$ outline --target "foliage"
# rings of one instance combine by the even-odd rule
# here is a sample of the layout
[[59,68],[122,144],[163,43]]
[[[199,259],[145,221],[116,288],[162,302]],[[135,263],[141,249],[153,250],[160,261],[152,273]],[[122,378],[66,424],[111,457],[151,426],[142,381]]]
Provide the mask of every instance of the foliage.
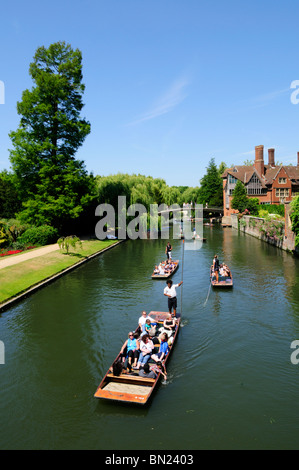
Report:
[[222,176],[222,175],[228,167],[226,163],[225,162],[221,162],[219,166],[218,171],[219,175]]
[[241,181],[238,180],[236,184],[235,188],[233,192],[233,197],[231,201],[231,207],[236,210],[237,210],[241,213],[244,212],[247,207],[248,201],[249,199],[247,195],[246,189],[244,185]]
[[111,204],[114,208],[118,208],[118,196],[126,196],[127,206],[138,203],[143,204],[148,211],[151,204],[164,204],[168,205],[177,204],[181,205],[184,202],[196,201],[199,189],[200,188],[168,186],[164,180],[160,178],[155,178],[148,176],[132,174],[132,175],[119,173],[105,177],[96,176],[97,196],[99,203],[106,203]]
[[29,224],[24,224],[20,221],[16,219],[2,219],[0,222],[0,245],[4,247],[7,246],[13,246],[17,241],[20,236],[30,227]]
[[81,249],[82,247],[82,243],[80,239],[76,236],[72,235],[74,236],[68,236],[59,238],[57,242],[61,250],[66,250],[67,254],[69,253],[70,247],[74,248],[75,250],[78,244]]
[[29,69],[30,75],[34,82],[34,87],[30,90],[24,90],[21,101],[17,103],[17,111],[21,117],[19,128],[10,134],[14,149],[9,152],[18,192],[22,200],[24,209],[20,214],[20,219],[36,225],[51,224],[60,228],[66,225],[68,220],[78,217],[93,197],[93,178],[88,176],[83,162],[74,159],[76,152],[90,131],[90,124],[79,116],[83,107],[82,96],[85,88],[82,82],[82,56],[79,50],[74,50],[64,42],[58,42],[53,44],[47,49],[43,47],[38,48]]
[[253,215],[258,215],[259,211],[259,206],[260,206],[258,198],[248,198],[247,205],[246,207],[250,214]]
[[200,188],[198,187],[189,187],[183,192],[181,197],[180,200],[180,204],[185,203],[189,203],[193,202],[194,203],[198,203],[200,196]]
[[41,226],[33,226],[29,228],[18,238],[18,242],[25,245],[27,244],[40,245],[42,246],[54,243],[57,239],[58,233],[57,229],[51,226],[45,225]]
[[254,218],[250,218],[249,221],[249,226],[254,227],[252,228],[256,227],[257,223],[255,219]]
[[14,176],[6,171],[0,172],[0,218],[4,218],[8,219],[10,218],[14,218],[16,213],[20,210],[21,206],[21,201],[20,201],[18,192],[15,185]]
[[299,195],[292,200],[292,201],[290,205],[291,206],[290,217],[292,224],[292,230],[295,234],[295,244],[297,248],[299,245]]
[[284,222],[276,220],[274,220],[269,217],[265,219],[264,218],[262,225],[261,225],[259,230],[263,233],[265,237],[274,241],[281,241],[283,240],[284,228]]
[[[209,162],[206,173],[200,181],[200,186],[198,202],[202,204],[208,204],[211,206],[223,206],[223,182],[218,168],[215,163],[215,159],[213,157]],[[222,165],[221,172],[223,168]]]
[[[274,205],[276,204],[265,204],[261,206],[263,207],[262,208],[259,212],[260,215],[261,211],[262,210],[264,214],[277,214],[282,217],[284,217],[284,204]],[[263,217],[261,214],[260,217]]]

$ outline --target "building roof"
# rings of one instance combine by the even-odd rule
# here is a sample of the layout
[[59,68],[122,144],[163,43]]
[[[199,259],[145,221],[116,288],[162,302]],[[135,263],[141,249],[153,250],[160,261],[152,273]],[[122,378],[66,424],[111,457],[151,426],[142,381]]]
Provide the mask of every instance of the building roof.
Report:
[[229,174],[233,176],[244,184],[248,184],[248,183],[255,172],[261,182],[263,188],[269,185],[271,185],[277,176],[282,167],[288,176],[292,183],[298,185],[299,183],[299,166],[282,165],[273,167],[269,165],[264,165],[265,172],[264,175],[260,175],[256,169],[254,165],[249,166],[243,165],[238,165],[231,168],[224,170],[226,171],[222,174],[222,178],[227,178]]

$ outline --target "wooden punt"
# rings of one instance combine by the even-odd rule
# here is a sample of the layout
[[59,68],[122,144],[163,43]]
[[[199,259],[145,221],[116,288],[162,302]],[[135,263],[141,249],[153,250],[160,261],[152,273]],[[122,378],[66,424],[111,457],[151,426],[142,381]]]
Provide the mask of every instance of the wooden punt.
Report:
[[219,275],[218,281],[217,283],[216,278],[212,270],[212,266],[211,268],[210,273],[210,281],[212,286],[218,288],[229,288],[233,287],[233,278],[231,273],[230,277],[226,277],[222,276]]
[[194,237],[193,235],[192,239],[198,241],[206,242],[207,238],[203,238],[198,235],[197,235]]
[[151,277],[153,278],[151,279],[166,279],[172,276],[177,270],[179,266],[179,260],[176,260],[171,262],[175,265],[173,269],[164,274],[155,274],[155,272],[154,271]]
[[[132,370],[132,373],[127,373],[123,372],[120,376],[114,376],[111,371],[113,367],[110,367],[97,389],[94,395],[95,398],[131,404],[143,405],[147,404],[157,386],[162,374],[159,372],[155,379],[142,377],[138,375],[138,371]],[[161,326],[163,326],[163,322],[169,316],[169,312],[163,312],[153,311],[148,314],[152,318]],[[180,326],[180,318],[178,315],[177,324],[173,332],[173,341],[169,348],[169,352],[164,361],[161,362],[165,365],[169,358],[173,349],[178,333]],[[115,361],[119,360],[120,354],[119,353]]]

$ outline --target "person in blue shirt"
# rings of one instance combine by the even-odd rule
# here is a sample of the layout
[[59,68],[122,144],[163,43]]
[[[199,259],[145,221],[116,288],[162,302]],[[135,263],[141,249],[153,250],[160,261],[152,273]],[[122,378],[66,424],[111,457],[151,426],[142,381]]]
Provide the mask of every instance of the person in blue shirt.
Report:
[[156,362],[162,362],[166,357],[169,352],[168,339],[168,335],[165,333],[164,332],[161,336],[161,341],[159,349],[159,352],[156,354],[154,354],[150,357]]
[[[127,358],[128,360],[128,367],[130,371],[131,367],[133,367],[137,365],[137,361],[139,356],[139,341],[134,337],[134,333],[132,331],[128,333],[128,338],[123,345],[120,352],[120,356],[122,357],[124,362]],[[133,365],[132,364],[132,359],[134,360]]]

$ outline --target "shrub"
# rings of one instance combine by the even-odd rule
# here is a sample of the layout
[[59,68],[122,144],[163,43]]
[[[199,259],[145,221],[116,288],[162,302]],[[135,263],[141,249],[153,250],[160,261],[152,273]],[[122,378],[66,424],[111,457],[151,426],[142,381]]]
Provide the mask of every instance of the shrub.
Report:
[[53,227],[46,225],[41,226],[33,226],[29,228],[18,238],[18,242],[25,245],[28,244],[37,245],[41,245],[41,246],[53,243],[55,243],[57,239],[58,233],[57,229]]
[[292,200],[291,205],[291,209],[290,216],[292,223],[292,229],[296,236],[295,239],[295,244],[297,248],[299,245],[299,195]]
[[80,239],[76,236],[72,236],[63,237],[59,238],[57,242],[61,250],[66,250],[67,254],[69,253],[70,247],[74,248],[72,249],[76,249],[76,247],[77,243],[81,249],[82,247],[82,243]]
[[271,239],[275,241],[281,241],[283,240],[284,228],[284,222],[275,220],[270,220],[272,219],[268,218],[263,221],[263,222],[260,228],[260,230],[264,235],[266,238]]
[[277,214],[282,217],[284,217],[285,213],[284,212],[284,204],[276,205],[278,204],[265,204],[263,205],[262,206],[262,210],[267,213],[270,214]]

